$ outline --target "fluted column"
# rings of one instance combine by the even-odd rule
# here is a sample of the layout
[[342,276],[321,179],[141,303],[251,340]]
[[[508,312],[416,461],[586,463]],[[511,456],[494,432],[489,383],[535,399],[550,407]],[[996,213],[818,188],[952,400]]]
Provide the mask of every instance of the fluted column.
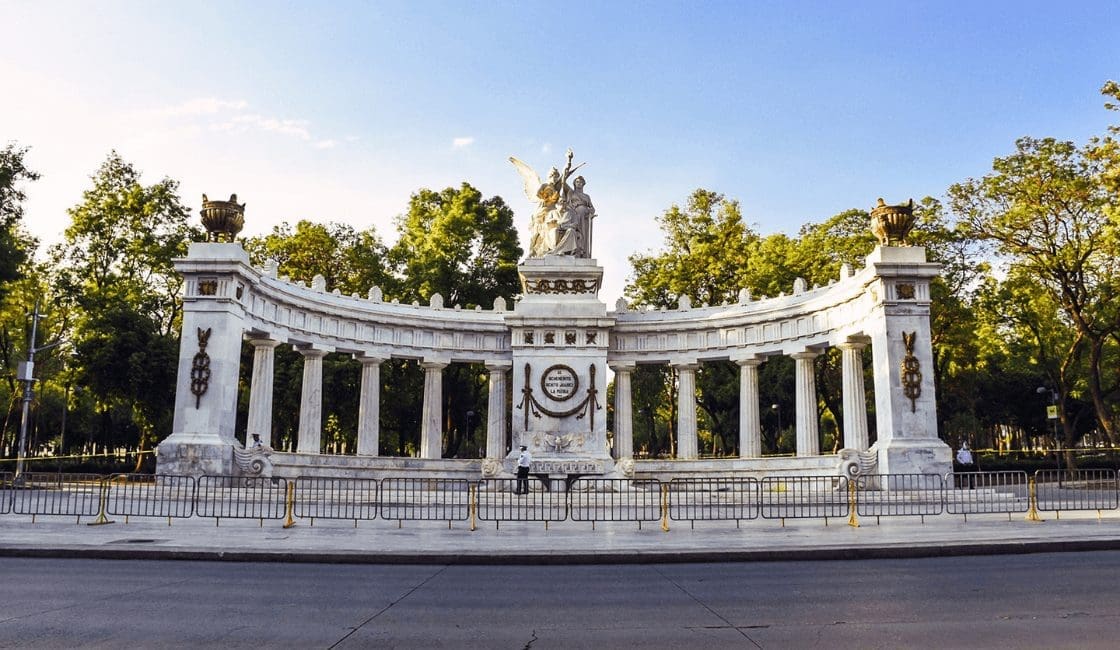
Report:
[[866,452],[869,446],[862,352],[867,343],[857,342],[844,342],[838,346],[842,352],[843,429],[844,447]]
[[740,367],[740,407],[739,442],[740,458],[756,458],[761,456],[761,423],[759,402],[758,366],[764,361],[759,358],[747,358],[734,360]]
[[809,350],[790,355],[795,361],[796,405],[796,456],[819,456],[819,436],[817,407],[818,399],[816,392],[813,361],[820,353],[816,351]]
[[698,459],[698,452],[695,372],[700,367],[698,363],[673,364],[678,373],[678,396],[677,459]]
[[425,373],[421,435],[420,457],[428,459],[438,459],[442,457],[442,370],[449,364],[441,361],[425,361],[420,364]]
[[297,350],[303,355],[303,374],[297,452],[302,453],[319,454],[321,447],[322,403],[322,361],[327,352],[320,349],[309,348]]
[[633,457],[633,421],[631,376],[636,366],[632,364],[617,364],[610,366],[615,374],[615,403],[614,426],[614,457],[619,460]]
[[361,356],[357,358],[361,365],[361,379],[359,405],[357,439],[357,455],[375,456],[379,454],[380,381],[380,364],[386,359],[375,356]]
[[486,447],[486,458],[499,459],[504,458],[506,451],[506,414],[507,372],[512,366],[512,362],[506,361],[493,361],[485,364],[489,374],[489,388],[487,408]]
[[252,434],[259,435],[262,445],[272,446],[272,412],[274,373],[274,350],[281,342],[269,339],[250,339],[250,343],[254,348],[254,359],[250,390],[249,405],[245,444],[247,448],[252,444]]

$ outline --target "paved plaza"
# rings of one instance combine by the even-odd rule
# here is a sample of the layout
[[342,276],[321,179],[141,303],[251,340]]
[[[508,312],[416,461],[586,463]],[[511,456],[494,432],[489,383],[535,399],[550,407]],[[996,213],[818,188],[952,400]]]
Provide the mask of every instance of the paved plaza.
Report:
[[1095,513],[1042,513],[1043,522],[1029,522],[1021,515],[971,515],[967,518],[951,515],[887,518],[862,517],[859,529],[848,526],[846,519],[814,520],[758,520],[741,522],[671,522],[667,533],[658,524],[612,523],[561,522],[557,523],[480,522],[473,532],[465,522],[423,522],[353,521],[303,520],[287,529],[278,521],[189,518],[167,523],[167,519],[116,517],[113,524],[90,526],[92,518],[56,517],[0,516],[0,556],[238,560],[242,561],[390,563],[503,564],[671,562],[888,558],[1120,549],[1120,515],[1112,510],[1098,519]]

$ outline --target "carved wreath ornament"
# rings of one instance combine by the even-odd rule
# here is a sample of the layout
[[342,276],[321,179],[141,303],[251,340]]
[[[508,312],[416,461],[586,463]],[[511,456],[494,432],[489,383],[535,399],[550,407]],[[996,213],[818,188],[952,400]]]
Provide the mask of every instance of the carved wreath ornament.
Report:
[[[535,396],[531,382],[531,364],[525,363],[525,381],[522,400],[516,408],[524,411],[524,427],[528,429],[530,413],[538,419],[545,415],[556,418],[562,418],[575,415],[577,420],[589,416],[590,427],[594,430],[595,410],[603,410],[597,399],[598,390],[596,386],[596,366],[592,363],[589,367],[589,386],[586,391],[586,396],[577,404],[566,410],[553,410],[543,405]],[[578,387],[578,379],[574,371],[570,367],[558,364],[549,368],[542,375],[541,381],[542,391],[554,401],[565,401],[573,397]],[[545,379],[550,376],[565,378],[564,386],[550,385]]]
[[211,328],[204,329],[198,328],[199,351],[194,356],[192,361],[190,390],[192,394],[196,396],[196,409],[200,408],[200,397],[207,392],[209,380],[211,376],[210,359],[205,350],[211,333]]
[[912,412],[916,412],[916,399],[920,396],[922,375],[919,360],[913,355],[916,332],[907,333],[903,330],[902,335],[906,351],[901,363],[901,381],[904,395],[911,400]]

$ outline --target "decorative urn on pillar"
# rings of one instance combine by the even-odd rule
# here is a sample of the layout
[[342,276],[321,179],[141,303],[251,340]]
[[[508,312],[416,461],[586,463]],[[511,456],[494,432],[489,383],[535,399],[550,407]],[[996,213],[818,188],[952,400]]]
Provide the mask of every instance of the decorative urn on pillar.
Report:
[[912,198],[906,204],[888,205],[879,197],[877,206],[871,210],[871,229],[882,246],[908,246],[907,237],[915,222],[913,211],[913,202]]
[[237,204],[237,194],[232,194],[228,201],[210,200],[203,194],[203,205],[201,211],[201,220],[208,233],[208,240],[215,242],[233,242],[235,237],[243,229],[245,204]]

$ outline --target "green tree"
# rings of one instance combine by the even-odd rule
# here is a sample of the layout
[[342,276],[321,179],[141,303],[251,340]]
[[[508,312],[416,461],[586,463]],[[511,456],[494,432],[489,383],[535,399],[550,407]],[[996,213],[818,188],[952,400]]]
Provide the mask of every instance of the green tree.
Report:
[[203,240],[201,230],[188,224],[188,213],[177,194],[178,184],[167,177],[152,185],[141,184],[141,173],[113,151],[92,177],[92,187],[83,193],[83,201],[70,210],[71,223],[64,233],[64,241],[51,249],[55,285],[61,297],[56,307],[63,312],[77,356],[81,382],[87,384],[100,412],[107,417],[125,411],[136,434],[135,444],[143,451],[161,434],[169,431],[181,312],[182,277],[174,270],[172,259],[185,256],[188,242]]
[[22,188],[24,182],[38,180],[39,174],[26,166],[24,159],[27,149],[18,147],[13,143],[9,143],[0,152],[0,301],[7,290],[7,284],[21,276],[21,268],[30,258],[37,242],[22,229],[23,203],[26,199],[26,194]]
[[966,222],[974,236],[990,243],[996,253],[1006,259],[1010,273],[1024,273],[1037,280],[1038,289],[1046,291],[1084,342],[1087,355],[1087,387],[1099,425],[1114,445],[1118,442],[1113,401],[1118,388],[1115,373],[1108,372],[1105,363],[1120,335],[1120,243],[1115,222],[1120,196],[1109,186],[1114,163],[1100,151],[1112,145],[1111,137],[1078,148],[1074,143],[1052,139],[1019,138],[1015,154],[995,159],[992,172],[980,179],[970,179],[952,186],[949,191],[951,207]]
[[254,265],[263,265],[269,258],[278,262],[280,274],[309,283],[317,275],[322,275],[331,289],[337,288],[343,293],[364,295],[373,286],[381,287],[386,293],[393,293],[395,280],[388,264],[386,247],[374,228],[359,232],[348,225],[336,223],[319,224],[300,219],[294,229],[286,222],[274,227],[272,233],[261,237],[248,238],[243,243]]

